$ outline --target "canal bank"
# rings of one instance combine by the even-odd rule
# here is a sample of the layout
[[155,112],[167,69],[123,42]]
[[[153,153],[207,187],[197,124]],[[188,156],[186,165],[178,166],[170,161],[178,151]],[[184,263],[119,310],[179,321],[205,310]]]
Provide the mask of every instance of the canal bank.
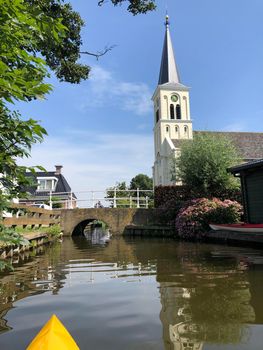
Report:
[[174,228],[170,226],[159,226],[155,225],[149,226],[131,225],[127,225],[129,226],[126,226],[124,232],[124,236],[145,237],[152,237],[161,238],[159,237],[166,238],[178,238],[175,228]]
[[57,233],[52,235],[52,234],[40,232],[30,232],[28,233],[23,233],[22,238],[24,239],[29,243],[25,244],[21,244],[17,245],[13,244],[4,244],[0,245],[0,259],[4,259],[11,258],[15,255],[17,255],[33,249],[34,248],[41,246],[41,245],[50,244],[57,240],[58,238],[62,236],[62,233]]
[[219,230],[217,231],[211,231],[207,233],[206,238],[207,241],[222,243],[226,243],[244,245],[248,244],[253,245],[258,245],[263,246],[263,233],[240,232],[239,232],[223,230]]
[[[203,243],[215,243],[224,244],[228,243],[232,245],[235,244],[240,245],[244,245],[248,244],[252,246],[259,246],[263,247],[263,233],[239,232],[222,230],[216,231],[211,230],[198,239],[189,239],[188,241]],[[130,225],[125,228],[124,236],[152,238],[172,238],[178,240],[185,241],[185,239],[179,237],[178,233],[174,227],[168,226],[142,226]]]
[[3,219],[2,223],[5,228],[4,235],[4,240],[0,241],[0,259],[5,259],[32,249],[32,248],[51,243],[62,235],[60,224],[60,210],[48,210],[32,206],[31,207],[23,205],[16,204],[11,207],[10,212],[7,213]]

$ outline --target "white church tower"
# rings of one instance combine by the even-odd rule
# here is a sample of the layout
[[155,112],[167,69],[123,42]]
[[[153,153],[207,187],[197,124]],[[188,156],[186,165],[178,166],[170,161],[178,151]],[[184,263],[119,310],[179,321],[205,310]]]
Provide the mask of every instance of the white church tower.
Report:
[[180,149],[180,140],[193,139],[192,122],[190,116],[189,89],[181,83],[172,44],[169,27],[169,16],[166,16],[166,29],[163,48],[161,64],[158,85],[152,98],[154,105],[154,137],[155,159],[153,170],[154,186],[163,185],[169,185],[174,184],[171,173],[172,158],[178,156]]

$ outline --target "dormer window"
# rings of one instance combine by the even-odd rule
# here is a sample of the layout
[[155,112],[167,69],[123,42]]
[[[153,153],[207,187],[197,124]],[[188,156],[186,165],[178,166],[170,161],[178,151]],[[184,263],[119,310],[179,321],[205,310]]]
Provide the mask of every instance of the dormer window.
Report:
[[51,178],[37,178],[38,184],[37,191],[54,191],[58,180],[54,177],[49,177]]

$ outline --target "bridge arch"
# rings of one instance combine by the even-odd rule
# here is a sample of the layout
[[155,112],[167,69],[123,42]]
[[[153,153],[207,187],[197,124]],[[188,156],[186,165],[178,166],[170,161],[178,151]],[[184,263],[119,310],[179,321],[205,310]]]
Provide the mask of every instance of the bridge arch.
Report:
[[91,224],[91,225],[94,224],[94,225],[99,222],[100,222],[108,226],[104,221],[96,219],[85,219],[76,225],[72,232],[72,236],[83,236],[84,234],[84,232],[88,225]]
[[83,209],[78,208],[74,209],[61,209],[61,224],[62,230],[65,236],[71,236],[74,230],[77,226],[83,222],[98,220],[104,222],[108,227],[111,233],[115,235],[122,235],[127,225],[154,225],[155,222],[158,222],[158,215],[156,215],[159,209],[145,209],[123,208],[91,208]]

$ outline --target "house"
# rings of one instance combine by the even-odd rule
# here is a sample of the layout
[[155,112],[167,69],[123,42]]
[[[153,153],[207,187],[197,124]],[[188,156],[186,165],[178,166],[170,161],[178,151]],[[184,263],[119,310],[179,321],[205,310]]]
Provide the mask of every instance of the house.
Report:
[[263,159],[260,160],[243,164],[228,169],[235,177],[239,177],[241,181],[241,186],[243,202],[245,222],[255,224],[263,223]]
[[55,165],[55,171],[51,171],[45,172],[46,171],[37,172],[34,174],[30,173],[26,173],[26,176],[32,178],[34,185],[33,185],[25,190],[28,194],[28,198],[20,200],[20,203],[35,205],[51,204],[52,208],[58,207],[68,209],[76,207],[76,201],[77,199],[71,188],[62,173],[62,165]]
[[194,131],[192,123],[190,109],[190,103],[189,88],[182,83],[180,77],[174,53],[169,26],[169,17],[166,15],[166,27],[158,85],[152,97],[154,105],[154,147],[155,159],[153,169],[154,186],[163,185],[170,185],[174,184],[171,174],[171,158],[179,157],[181,144],[185,140],[192,140],[197,134],[208,133],[229,138],[236,147],[241,156],[244,161],[251,161],[263,158],[263,133],[243,132],[227,132],[205,131]]

